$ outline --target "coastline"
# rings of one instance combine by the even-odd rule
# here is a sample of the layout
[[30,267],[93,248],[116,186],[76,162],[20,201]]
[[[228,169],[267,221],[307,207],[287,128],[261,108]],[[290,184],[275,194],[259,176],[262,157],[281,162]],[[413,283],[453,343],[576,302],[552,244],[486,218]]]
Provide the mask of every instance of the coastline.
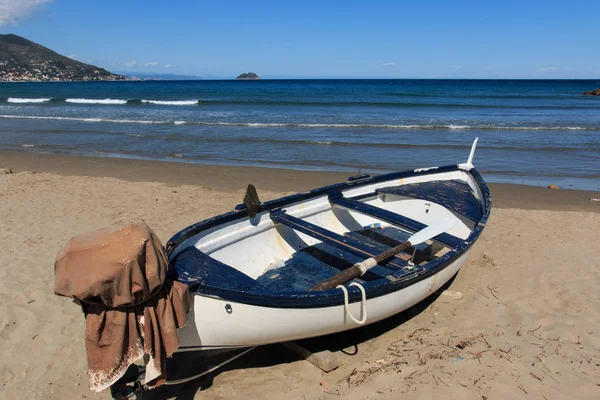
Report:
[[[283,192],[301,192],[327,185],[346,181],[351,173],[328,171],[309,171],[273,168],[207,165],[175,162],[65,155],[40,154],[14,151],[0,151],[0,168],[9,168],[16,172],[28,171],[33,172],[42,172],[68,176],[108,177],[134,182],[158,182],[172,185],[195,185],[222,191],[243,191],[250,182],[260,191]],[[488,183],[492,194],[494,208],[507,208],[535,210],[600,212],[600,202],[591,202],[590,198],[600,198],[600,192],[567,189],[563,190],[551,190],[546,188],[507,183]]]
[[[596,140],[600,127],[594,113],[596,102],[580,94],[591,85],[586,81],[474,81],[468,84],[460,80],[314,80],[307,84],[297,81],[271,81],[266,92],[263,85],[250,82],[242,88],[231,80],[164,83],[160,81],[99,83],[27,84],[17,87],[5,85],[0,104],[1,146],[3,150],[70,155],[113,157],[219,165],[354,172],[360,168],[375,174],[465,161],[474,138],[481,137],[474,163],[488,181],[546,187],[552,183],[564,189],[600,191],[600,148]],[[318,186],[322,182],[315,182],[306,188]]]

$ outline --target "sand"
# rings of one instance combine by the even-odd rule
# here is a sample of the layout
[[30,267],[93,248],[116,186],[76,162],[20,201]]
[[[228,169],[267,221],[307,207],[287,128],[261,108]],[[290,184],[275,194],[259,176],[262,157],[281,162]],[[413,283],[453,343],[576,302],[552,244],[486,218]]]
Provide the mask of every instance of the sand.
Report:
[[[492,184],[495,202],[491,220],[469,259],[448,289],[465,294],[461,301],[442,295],[381,323],[347,333],[309,341],[306,346],[334,351],[342,365],[328,375],[278,345],[257,349],[217,373],[210,380],[173,388],[170,397],[211,399],[232,398],[337,398],[450,398],[483,399],[518,398],[529,399],[600,398],[600,295],[598,290],[600,249],[600,203],[588,201],[600,194]],[[342,179],[346,174],[304,173],[276,170],[168,165],[154,163],[48,156],[49,158],[0,154],[0,167],[13,168],[17,173],[0,176],[0,371],[0,399],[110,399],[109,393],[93,394],[87,388],[86,363],[83,339],[84,319],[78,307],[66,299],[53,296],[53,263],[56,252],[71,236],[94,229],[145,220],[164,241],[183,227],[215,214],[229,211],[242,199],[245,183],[256,182],[263,200]],[[460,340],[467,346],[462,349],[455,347]]]

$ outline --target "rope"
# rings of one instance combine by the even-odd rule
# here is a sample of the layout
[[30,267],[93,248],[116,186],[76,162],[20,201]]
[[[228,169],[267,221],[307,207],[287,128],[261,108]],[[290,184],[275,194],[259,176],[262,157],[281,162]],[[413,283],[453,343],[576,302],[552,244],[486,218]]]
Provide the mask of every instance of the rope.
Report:
[[362,306],[362,318],[363,319],[359,320],[353,316],[349,309],[348,296],[348,291],[346,287],[342,285],[339,285],[335,288],[338,288],[342,290],[344,294],[344,305],[346,313],[355,324],[361,325],[365,324],[367,318],[366,297],[366,293],[364,288],[361,284],[356,282],[352,282],[349,286],[355,286],[359,288],[361,292],[362,298],[361,304]]
[[211,366],[210,368],[205,371],[193,376],[177,380],[167,381],[163,383],[166,385],[176,385],[190,381],[205,375],[216,370],[220,368],[226,364],[233,361],[238,358],[244,355],[257,347],[251,347],[236,355],[226,360],[215,366]]

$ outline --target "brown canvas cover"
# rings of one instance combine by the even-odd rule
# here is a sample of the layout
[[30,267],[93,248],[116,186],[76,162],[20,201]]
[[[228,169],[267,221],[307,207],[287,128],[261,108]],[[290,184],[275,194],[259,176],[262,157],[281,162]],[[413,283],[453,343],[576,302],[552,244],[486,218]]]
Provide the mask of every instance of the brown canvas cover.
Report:
[[144,384],[153,387],[161,385],[166,380],[166,358],[172,355],[179,346],[177,329],[186,325],[191,302],[187,286],[179,282],[165,282],[168,262],[159,239],[144,222],[118,229],[110,228],[74,237],[57,255],[55,266],[55,294],[76,299],[82,306],[86,320],[85,337],[90,385],[91,390],[100,391],[116,382],[125,372],[130,365],[144,357],[146,372]]

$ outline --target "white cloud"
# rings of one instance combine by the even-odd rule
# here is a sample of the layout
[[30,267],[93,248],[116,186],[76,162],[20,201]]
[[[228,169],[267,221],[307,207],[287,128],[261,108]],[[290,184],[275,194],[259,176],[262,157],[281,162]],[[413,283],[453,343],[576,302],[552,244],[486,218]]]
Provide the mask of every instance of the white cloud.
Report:
[[174,66],[171,64],[167,64],[165,67],[168,69],[172,68]]
[[0,26],[15,24],[22,18],[27,16],[43,5],[52,2],[52,0],[0,0]]
[[537,68],[536,71],[542,73],[549,72],[558,71],[560,68],[552,66],[548,67],[545,67]]
[[463,69],[463,66],[461,65],[454,65],[453,68],[459,70]]
[[135,61],[131,61],[129,62],[125,62],[125,66],[128,68],[132,68],[136,66],[137,64],[137,62]]
[[68,58],[75,60],[77,59],[77,55],[71,54],[73,55],[67,55]]
[[380,65],[386,67],[391,66],[395,66],[396,64],[396,62],[385,62]]
[[150,63],[146,63],[145,66],[147,68],[154,68],[159,66],[159,63],[157,62],[148,62]]

